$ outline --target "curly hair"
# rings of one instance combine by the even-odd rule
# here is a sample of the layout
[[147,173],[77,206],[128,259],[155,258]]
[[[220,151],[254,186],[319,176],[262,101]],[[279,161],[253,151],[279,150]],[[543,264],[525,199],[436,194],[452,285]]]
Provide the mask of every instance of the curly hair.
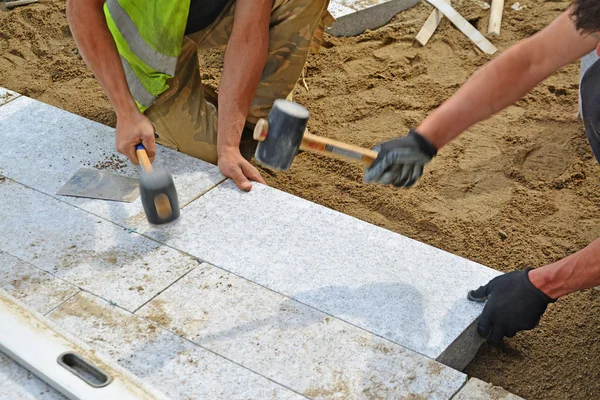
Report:
[[587,33],[591,33],[600,31],[600,1],[596,0],[575,0],[572,5],[571,17],[573,18],[577,30]]

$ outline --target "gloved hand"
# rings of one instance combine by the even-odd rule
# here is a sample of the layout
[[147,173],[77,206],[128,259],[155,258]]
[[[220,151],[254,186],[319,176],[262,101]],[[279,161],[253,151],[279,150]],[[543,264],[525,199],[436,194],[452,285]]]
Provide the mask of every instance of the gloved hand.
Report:
[[497,343],[501,342],[504,336],[512,337],[519,331],[532,329],[536,327],[548,304],[556,301],[548,296],[532,284],[528,276],[530,269],[522,271],[514,271],[494,278],[488,284],[468,293],[468,299],[472,301],[483,302],[487,301],[479,320],[477,328],[479,335],[485,338],[489,337],[492,342]]
[[411,187],[423,174],[424,165],[432,159],[437,154],[437,150],[434,145],[414,130],[410,130],[407,136],[382,143],[374,147],[373,150],[380,152],[373,163],[365,172],[364,178],[365,182],[373,182],[383,184],[392,184],[397,187]]

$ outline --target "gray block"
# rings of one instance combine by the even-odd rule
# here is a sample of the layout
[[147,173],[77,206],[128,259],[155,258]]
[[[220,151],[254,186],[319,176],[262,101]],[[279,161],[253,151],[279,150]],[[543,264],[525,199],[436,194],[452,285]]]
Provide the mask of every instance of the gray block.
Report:
[[4,88],[0,87],[0,106],[4,105],[20,96],[21,95],[17,93]]
[[468,291],[488,282],[500,273],[481,265],[293,196],[258,184],[248,193],[241,192],[228,180],[183,209],[181,221],[177,226],[150,230],[148,235],[210,263],[351,323],[416,352],[461,370],[474,355],[481,340],[467,332],[482,310],[482,305],[467,301],[466,295]]
[[0,288],[36,311],[42,314],[46,314],[79,291],[77,287],[66,282],[0,251]]
[[212,266],[204,264],[187,275],[138,311],[138,314],[163,326],[202,346],[311,398],[411,398],[448,399],[464,384],[466,376],[461,373],[368,332]]
[[95,350],[110,357],[119,365],[173,399],[301,399],[299,395],[253,372],[193,344],[163,329],[121,309],[114,307],[90,294],[82,292],[48,315],[50,320],[77,337]]
[[17,183],[6,179],[0,186],[0,204],[5,205],[0,220],[0,250],[53,274],[75,285],[116,303],[129,310],[135,310],[197,265],[197,260],[135,233],[130,233],[126,229]]
[[[0,108],[0,130],[2,137],[0,144],[0,173],[19,182],[128,228],[134,228],[141,232],[149,228],[139,197],[134,203],[127,203],[60,196],[55,195],[80,167],[101,169],[127,176],[137,178],[139,174],[138,169],[115,151],[114,129],[23,96]],[[166,168],[172,172],[182,207],[209,190],[224,179],[216,166],[163,147],[159,146],[155,166]]]
[[522,398],[512,394],[505,390],[475,378],[471,378],[463,388],[451,399],[456,400],[523,400]]
[[67,400],[61,394],[4,354],[0,351],[0,400]]
[[326,31],[335,36],[351,36],[358,35],[368,30],[372,30],[380,27],[386,24],[398,13],[414,6],[420,1],[418,0],[377,0],[373,1],[357,0],[331,0],[328,10],[336,20],[334,24]]

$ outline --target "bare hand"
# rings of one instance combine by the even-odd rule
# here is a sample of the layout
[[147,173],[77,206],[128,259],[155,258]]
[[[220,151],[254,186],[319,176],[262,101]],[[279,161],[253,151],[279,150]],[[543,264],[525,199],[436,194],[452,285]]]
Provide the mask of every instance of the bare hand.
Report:
[[150,161],[153,162],[156,154],[155,133],[154,128],[149,119],[140,112],[125,115],[117,118],[116,135],[116,150],[120,153],[128,157],[131,162],[135,165],[140,165],[135,150],[136,145],[142,143],[146,150]]
[[243,158],[239,151],[233,151],[221,154],[218,159],[218,165],[222,174],[234,181],[240,190],[246,191],[250,191],[252,187],[250,180],[264,184],[266,184],[266,182],[261,176],[257,169],[248,162],[247,160]]

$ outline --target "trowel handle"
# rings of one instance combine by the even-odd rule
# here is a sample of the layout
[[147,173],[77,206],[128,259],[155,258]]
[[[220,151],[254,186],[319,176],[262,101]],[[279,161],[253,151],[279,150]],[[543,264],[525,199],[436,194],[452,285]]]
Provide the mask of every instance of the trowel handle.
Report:
[[373,163],[377,157],[378,153],[372,150],[348,144],[334,140],[311,134],[305,131],[300,149],[313,152],[320,153],[331,156],[344,159],[362,162],[367,167]]
[[136,144],[136,152],[139,162],[143,169],[147,172],[152,172],[153,170],[152,165],[149,159],[146,151],[143,145],[142,144],[138,144],[137,146]]

